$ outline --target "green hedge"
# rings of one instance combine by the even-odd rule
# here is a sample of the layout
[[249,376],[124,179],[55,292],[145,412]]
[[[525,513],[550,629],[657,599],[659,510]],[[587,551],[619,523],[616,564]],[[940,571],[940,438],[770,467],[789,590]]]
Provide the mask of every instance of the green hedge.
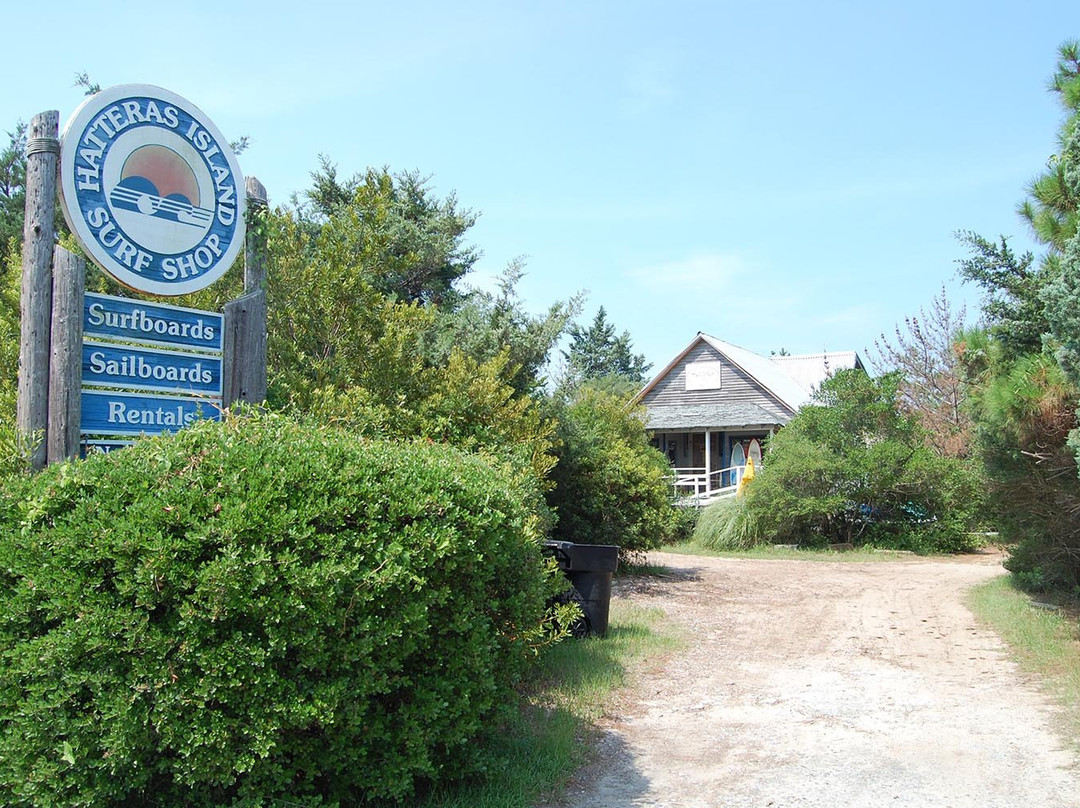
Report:
[[49,469],[34,481],[15,518],[0,526],[0,573],[6,601],[0,626],[0,803],[6,805],[263,805],[279,798],[310,806],[406,795],[423,779],[470,772],[476,762],[470,742],[508,700],[541,625],[547,576],[528,512],[488,464],[443,446],[371,444],[333,430],[302,428],[285,419],[266,416],[199,425],[171,439],[149,439],[121,452]]
[[570,401],[555,404],[560,444],[557,451],[559,461],[550,475],[555,487],[548,494],[548,502],[558,515],[553,538],[585,544],[618,545],[624,562],[673,538],[683,526],[671,501],[671,471],[666,457],[650,445],[640,410],[630,409],[626,398],[586,386],[578,390]]

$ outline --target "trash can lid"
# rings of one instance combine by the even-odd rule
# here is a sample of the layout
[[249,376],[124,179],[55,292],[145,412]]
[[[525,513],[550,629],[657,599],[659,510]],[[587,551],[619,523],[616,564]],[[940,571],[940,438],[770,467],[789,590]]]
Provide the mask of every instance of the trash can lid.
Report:
[[570,571],[615,572],[618,565],[619,546],[613,545],[599,545],[581,544],[565,541],[546,541],[544,546],[553,549],[562,569]]

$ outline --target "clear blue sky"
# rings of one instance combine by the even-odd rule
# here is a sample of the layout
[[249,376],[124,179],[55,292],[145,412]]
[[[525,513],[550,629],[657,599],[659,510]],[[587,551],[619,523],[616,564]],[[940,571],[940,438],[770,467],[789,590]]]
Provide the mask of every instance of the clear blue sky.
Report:
[[765,354],[782,347],[795,353],[864,348],[929,302],[944,284],[956,299],[978,299],[955,278],[955,261],[966,254],[952,235],[958,228],[1012,236],[1017,247],[1031,246],[1015,210],[1025,187],[1054,151],[1061,110],[1046,88],[1060,42],[1080,36],[1080,6],[1073,0],[1014,2],[661,2],[251,3],[20,3],[5,12],[7,77],[0,92],[0,122],[5,130],[45,109],[59,109],[63,123],[82,99],[73,77],[84,70],[99,84],[148,83],[171,89],[202,108],[230,140],[248,134],[254,144],[239,158],[244,172],[260,178],[278,203],[306,186],[322,152],[347,176],[370,165],[430,174],[434,190],[481,214],[470,239],[484,254],[471,281],[484,286],[518,255],[528,259],[520,293],[533,311],[587,289],[585,324],[601,304],[659,371],[700,330]]

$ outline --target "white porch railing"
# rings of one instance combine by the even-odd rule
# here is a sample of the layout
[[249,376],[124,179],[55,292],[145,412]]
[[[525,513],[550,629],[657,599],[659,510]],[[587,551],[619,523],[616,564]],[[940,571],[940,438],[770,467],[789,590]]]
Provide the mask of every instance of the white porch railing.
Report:
[[673,491],[676,499],[690,499],[699,503],[721,497],[734,495],[745,471],[745,464],[712,471],[701,468],[673,468]]

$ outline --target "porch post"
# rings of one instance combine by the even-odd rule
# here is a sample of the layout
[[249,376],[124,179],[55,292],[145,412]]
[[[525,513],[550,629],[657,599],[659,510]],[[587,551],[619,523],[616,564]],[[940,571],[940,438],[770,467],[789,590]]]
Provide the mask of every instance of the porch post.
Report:
[[711,431],[706,426],[705,437],[705,491],[706,495],[710,495],[712,491],[711,468]]

